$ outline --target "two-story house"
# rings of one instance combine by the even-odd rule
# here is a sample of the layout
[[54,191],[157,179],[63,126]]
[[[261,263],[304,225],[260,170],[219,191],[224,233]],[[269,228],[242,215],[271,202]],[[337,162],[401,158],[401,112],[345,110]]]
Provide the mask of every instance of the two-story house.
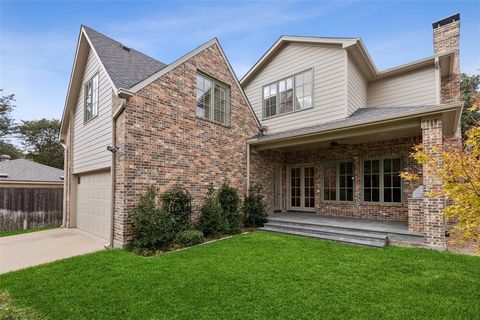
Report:
[[[444,139],[458,135],[462,104],[459,100],[459,16],[455,15],[433,24],[435,52],[433,56],[401,66],[381,71],[377,70],[360,38],[328,38],[281,36],[242,79],[238,81],[218,41],[213,39],[168,65],[145,55],[85,26],[81,30],[62,120],[61,137],[66,146],[65,197],[65,226],[83,229],[104,238],[110,245],[123,246],[133,238],[128,213],[148,186],[154,184],[163,191],[177,182],[188,188],[198,209],[209,184],[219,185],[226,180],[244,194],[252,183],[262,185],[269,213],[294,218],[335,216],[402,223],[406,232],[421,238],[428,247],[445,248],[445,229],[443,215],[444,200],[427,198],[424,194],[441,183],[409,157],[413,145],[422,142],[429,148],[443,143]],[[403,170],[417,171],[423,179],[415,183],[403,181],[398,174]],[[270,226],[271,231],[294,232],[286,226]]]
[[[463,104],[459,100],[459,14],[433,23],[434,56],[386,70],[377,70],[361,39],[281,36],[240,81],[253,108],[263,127],[263,133],[249,139],[249,183],[258,183],[267,188],[265,194],[270,212],[303,211],[325,216],[335,216],[408,222],[410,232],[424,235],[427,246],[445,247],[445,223],[442,212],[444,204],[442,199],[430,199],[422,195],[439,187],[440,183],[410,157],[413,146],[423,142],[428,149],[442,144],[444,139],[459,137],[459,121]],[[403,181],[399,174],[403,171],[417,172],[424,178],[416,182]],[[280,231],[288,226],[273,225],[269,230]]]

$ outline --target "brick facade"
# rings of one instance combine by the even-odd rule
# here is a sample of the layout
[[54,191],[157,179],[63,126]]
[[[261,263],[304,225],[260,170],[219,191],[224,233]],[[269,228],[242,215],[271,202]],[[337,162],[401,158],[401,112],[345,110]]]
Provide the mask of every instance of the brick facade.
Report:
[[[423,201],[424,223],[423,229],[424,229],[426,244],[432,247],[440,249],[445,249],[446,245],[445,240],[445,221],[443,211],[445,204],[444,198],[433,198],[427,195],[430,193],[438,191],[442,186],[442,180],[431,174],[431,168],[424,164],[423,169],[423,176],[424,194]],[[442,119],[438,118],[432,119],[422,119],[421,123],[422,133],[422,142],[426,152],[433,154],[436,154],[434,147],[441,147],[443,143],[442,123]]]
[[408,198],[408,230],[411,232],[415,232],[424,233],[424,226],[425,222],[423,204],[423,198]]
[[[408,204],[407,200],[422,181],[413,182],[403,181],[403,201],[399,204],[368,204],[361,201],[361,160],[365,158],[399,156],[402,160],[402,168],[411,172],[416,172],[421,176],[421,167],[409,156],[413,146],[421,142],[421,137],[412,137],[349,145],[345,148],[331,149],[316,149],[292,152],[267,151],[251,151],[251,183],[258,183],[263,187],[265,199],[270,213],[273,213],[273,166],[282,166],[282,187],[283,210],[287,210],[287,175],[286,168],[291,165],[310,164],[315,168],[315,194],[316,212],[321,215],[344,216],[352,217],[404,221],[408,221]],[[322,164],[331,160],[352,160],[354,164],[354,201],[347,203],[323,201],[321,196]]]
[[433,41],[435,54],[437,54],[449,51],[455,51],[452,74],[448,77],[444,77],[441,81],[441,103],[455,102],[460,100],[460,68],[459,53],[460,31],[460,21],[458,20],[445,25],[433,29]]
[[[137,202],[148,186],[154,185],[162,192],[180,182],[192,195],[195,214],[199,210],[210,183],[217,187],[226,182],[239,189],[242,194],[246,192],[246,139],[258,133],[258,127],[255,119],[248,106],[216,44],[207,48],[145,87],[128,99],[126,107],[116,122],[116,143],[119,149],[116,156],[115,181],[115,243],[123,244],[131,240],[133,235],[127,217],[128,213]],[[196,116],[196,76],[198,70],[230,86],[231,92],[231,125],[227,127]]]

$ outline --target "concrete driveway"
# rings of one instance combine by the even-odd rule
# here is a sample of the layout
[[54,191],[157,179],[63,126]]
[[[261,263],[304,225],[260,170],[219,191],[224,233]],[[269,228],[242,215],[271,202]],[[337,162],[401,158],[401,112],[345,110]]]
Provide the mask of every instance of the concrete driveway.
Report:
[[49,230],[41,231],[18,235],[4,237],[0,237],[0,274],[57,260],[102,250],[107,241],[78,229],[68,229],[60,228]]

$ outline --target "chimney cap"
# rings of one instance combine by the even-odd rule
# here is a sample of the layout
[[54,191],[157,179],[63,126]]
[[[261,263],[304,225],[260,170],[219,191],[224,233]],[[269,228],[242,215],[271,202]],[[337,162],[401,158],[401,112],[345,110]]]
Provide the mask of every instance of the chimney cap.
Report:
[[7,161],[9,161],[11,159],[10,155],[2,154],[4,155],[0,155],[0,162]]
[[461,20],[460,19],[460,13],[456,13],[456,14],[450,16],[433,23],[432,24],[433,29],[436,29],[440,27],[444,26],[453,22]]

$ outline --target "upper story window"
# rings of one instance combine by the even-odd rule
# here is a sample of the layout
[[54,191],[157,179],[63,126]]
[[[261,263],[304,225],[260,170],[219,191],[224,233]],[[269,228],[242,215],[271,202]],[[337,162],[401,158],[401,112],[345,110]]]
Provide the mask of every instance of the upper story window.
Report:
[[402,200],[402,190],[400,173],[401,171],[401,158],[381,158],[379,159],[368,159],[363,161],[363,201],[367,202],[388,203],[400,203]]
[[97,116],[98,112],[98,102],[99,80],[98,72],[85,84],[84,89],[84,123],[85,123]]
[[312,68],[305,71],[270,84],[263,87],[263,114],[264,118],[267,118],[304,109],[312,108],[312,98],[313,76]]
[[197,74],[196,79],[196,115],[203,118],[225,125],[230,125],[230,88],[216,80],[202,74]]

